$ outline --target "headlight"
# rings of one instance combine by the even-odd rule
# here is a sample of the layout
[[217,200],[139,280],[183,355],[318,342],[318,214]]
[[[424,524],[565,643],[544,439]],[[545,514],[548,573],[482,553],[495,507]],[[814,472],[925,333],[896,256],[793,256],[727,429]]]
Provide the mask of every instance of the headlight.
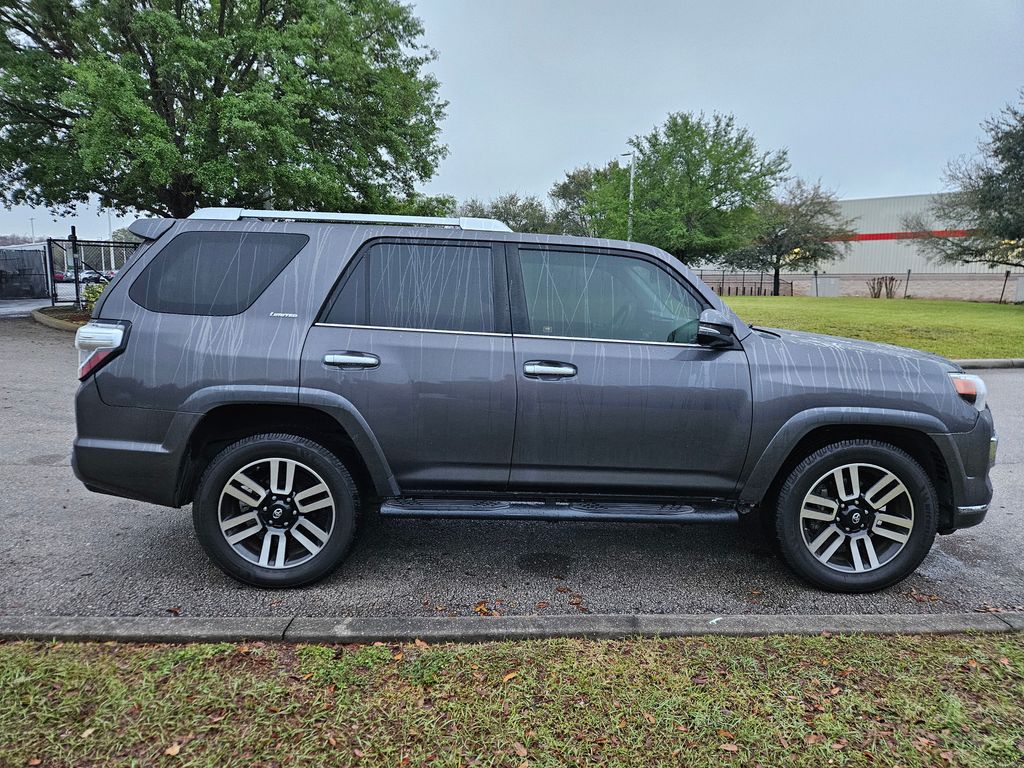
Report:
[[987,388],[982,378],[975,375],[956,373],[950,373],[950,378],[958,394],[980,412],[984,411],[987,397]]

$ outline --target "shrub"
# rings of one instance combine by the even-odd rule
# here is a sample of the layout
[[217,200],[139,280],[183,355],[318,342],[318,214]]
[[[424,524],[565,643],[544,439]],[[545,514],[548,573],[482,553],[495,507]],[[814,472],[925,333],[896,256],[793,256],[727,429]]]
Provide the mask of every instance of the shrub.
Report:
[[88,312],[92,312],[95,304],[104,290],[106,284],[98,283],[89,283],[83,287],[82,294],[85,308]]

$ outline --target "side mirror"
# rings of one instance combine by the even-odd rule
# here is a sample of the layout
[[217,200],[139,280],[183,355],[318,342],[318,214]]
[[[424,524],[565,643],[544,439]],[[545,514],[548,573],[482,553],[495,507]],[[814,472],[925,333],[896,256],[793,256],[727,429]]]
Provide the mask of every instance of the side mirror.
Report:
[[707,309],[700,314],[697,336],[697,343],[711,348],[719,348],[732,346],[735,338],[735,328],[731,320],[723,313],[714,309]]

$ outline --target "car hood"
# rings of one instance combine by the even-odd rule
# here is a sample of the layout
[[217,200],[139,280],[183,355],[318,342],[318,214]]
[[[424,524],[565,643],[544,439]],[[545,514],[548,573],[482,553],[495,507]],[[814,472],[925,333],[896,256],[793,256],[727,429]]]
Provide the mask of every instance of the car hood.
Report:
[[859,361],[874,358],[897,358],[905,362],[913,360],[936,364],[951,372],[958,372],[963,370],[959,365],[948,359],[938,355],[910,348],[883,343],[805,332],[782,329],[754,327],[754,330],[776,336],[788,345],[793,345],[808,351],[816,348],[823,351],[827,350],[847,358],[853,366]]

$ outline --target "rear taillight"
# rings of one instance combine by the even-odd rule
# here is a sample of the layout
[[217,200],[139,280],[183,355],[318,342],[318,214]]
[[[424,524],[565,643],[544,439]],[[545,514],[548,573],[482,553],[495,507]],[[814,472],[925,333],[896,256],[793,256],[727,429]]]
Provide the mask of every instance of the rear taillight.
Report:
[[77,330],[75,345],[79,354],[78,379],[83,380],[123,351],[126,345],[131,324],[126,321],[100,321],[92,320]]
[[979,376],[960,373],[950,373],[950,378],[956,391],[960,397],[972,405],[980,412],[984,411],[987,397],[987,388],[983,380]]

